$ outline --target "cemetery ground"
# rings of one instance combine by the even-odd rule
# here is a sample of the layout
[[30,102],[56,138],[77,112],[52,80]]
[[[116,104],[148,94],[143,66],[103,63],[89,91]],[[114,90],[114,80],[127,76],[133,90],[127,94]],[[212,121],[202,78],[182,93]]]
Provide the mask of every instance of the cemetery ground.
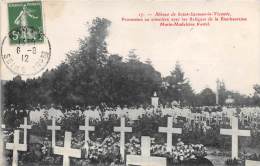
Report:
[[[218,166],[244,166],[246,160],[251,159],[257,161],[260,153],[259,132],[254,130],[248,125],[255,123],[254,119],[249,117],[244,123],[241,119],[247,119],[233,116],[229,119],[223,116],[221,121],[213,115],[203,117],[203,113],[192,113],[188,115],[182,115],[172,108],[173,115],[161,115],[165,110],[154,111],[145,113],[133,120],[125,115],[111,114],[101,120],[99,119],[91,118],[85,114],[79,114],[79,112],[65,113],[63,117],[55,118],[46,115],[37,122],[29,121],[26,117],[19,120],[16,127],[9,124],[3,125],[5,136],[5,147],[6,165],[47,166],[70,166],[83,166],[87,165],[94,166],[105,166],[143,165],[143,159],[146,159],[144,163],[151,162],[155,165],[182,166],[207,166],[211,165]],[[226,162],[231,159],[231,155],[239,159],[237,164]],[[239,150],[235,150],[238,146]]]
[[[215,165],[213,166],[224,166],[226,160],[230,159],[230,156],[227,155],[231,154],[231,151],[227,149],[220,149],[213,147],[207,147],[207,151],[208,155],[205,157],[208,159]],[[255,153],[260,154],[260,147],[258,146],[253,148],[251,147],[245,147],[245,150],[252,154]],[[26,166],[48,166],[44,164],[39,164],[39,162],[33,162],[29,163],[26,163]],[[100,163],[96,164],[92,163],[88,163],[88,166],[107,166],[107,165]],[[41,138],[37,137],[32,137],[32,139],[36,139],[35,142],[41,142]],[[63,164],[53,164],[51,165],[47,165],[50,166],[60,166]],[[117,166],[125,166],[125,164],[117,164]]]
[[[208,159],[215,165],[213,166],[223,166],[225,165],[225,161],[229,159],[230,159],[231,150],[219,148],[220,149],[213,147],[207,147],[207,154],[209,154],[205,157]],[[251,147],[245,146],[247,147],[243,147],[244,150],[248,152],[248,154],[252,154],[257,153],[255,154],[260,154],[260,148],[259,146],[255,147]]]

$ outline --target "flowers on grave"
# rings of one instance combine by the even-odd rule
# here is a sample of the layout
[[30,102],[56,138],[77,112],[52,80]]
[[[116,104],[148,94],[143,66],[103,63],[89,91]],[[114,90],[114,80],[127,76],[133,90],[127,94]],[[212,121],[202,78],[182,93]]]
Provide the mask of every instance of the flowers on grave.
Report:
[[45,155],[46,155],[48,151],[48,148],[45,146],[44,145],[41,149],[41,150],[44,156]]
[[[206,156],[207,154],[207,150],[205,146],[201,144],[191,144],[187,145],[182,142],[181,140],[169,150],[167,150],[166,145],[167,144],[163,145],[155,144],[155,139],[150,139],[152,140],[151,151],[151,155],[163,157],[167,158],[174,163],[176,163],[192,159],[202,158]],[[119,153],[120,146],[119,141],[120,135],[118,134],[113,133],[112,135],[106,138],[105,138],[103,142],[99,140],[94,142],[95,141],[90,141],[89,144],[89,151],[88,158],[93,162],[103,162],[108,161],[116,163],[124,162],[122,160],[121,162],[120,151]],[[125,144],[126,152],[128,154],[136,155],[140,155],[141,153],[141,143],[139,139],[134,136],[129,140],[129,142]]]
[[119,152],[120,147],[119,143],[120,135],[118,134],[112,133],[112,135],[105,138],[104,141],[98,140],[96,142],[92,141],[89,141],[89,151],[88,158],[93,162],[120,162],[121,159],[120,154],[120,150]]
[[178,163],[179,162],[193,159],[202,158],[206,156],[207,154],[207,150],[205,146],[201,144],[193,144],[185,145],[182,141],[178,140],[178,143],[175,145],[169,150],[167,150],[166,145],[152,145],[151,150],[152,150],[151,154],[158,156],[165,157],[169,159],[174,163]]
[[48,138],[46,138],[48,137],[44,138],[43,143],[41,149],[41,151],[43,155],[47,155],[48,153],[49,150],[50,152],[50,147]]
[[125,144],[126,149],[128,154],[135,155],[140,155],[141,153],[140,146],[141,148],[140,140],[138,139],[134,136],[129,140],[130,142]]

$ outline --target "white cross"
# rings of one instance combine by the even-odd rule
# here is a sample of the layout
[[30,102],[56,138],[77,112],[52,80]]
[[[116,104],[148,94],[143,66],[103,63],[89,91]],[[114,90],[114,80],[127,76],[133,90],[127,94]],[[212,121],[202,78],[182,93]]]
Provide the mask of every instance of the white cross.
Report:
[[90,141],[89,135],[89,131],[95,131],[95,127],[93,126],[89,126],[89,117],[87,116],[85,116],[85,125],[83,126],[79,126],[79,130],[81,130],[85,131],[85,142],[86,154],[87,157],[88,153],[89,147],[88,144],[89,139]]
[[260,165],[260,161],[246,160],[245,165],[246,166],[259,166]]
[[53,116],[52,121],[52,125],[51,126],[47,126],[48,131],[49,130],[52,130],[52,147],[55,147],[56,145],[56,130],[60,130],[62,128],[60,126],[56,126],[55,118]]
[[24,144],[27,144],[27,130],[31,129],[32,127],[32,126],[27,124],[27,117],[24,117],[24,124],[20,125],[21,126],[19,127],[24,129]]
[[125,124],[125,118],[123,117],[121,117],[121,126],[119,127],[114,127],[114,131],[116,132],[120,132],[120,153],[123,160],[125,159],[125,132],[132,132],[132,128],[130,127],[126,127]]
[[225,135],[231,135],[232,137],[232,158],[236,158],[237,160],[238,156],[238,137],[241,136],[250,136],[250,130],[239,130],[238,127],[238,118],[234,116],[232,118],[232,129],[220,129],[220,134]]
[[27,151],[27,145],[25,144],[19,144],[19,140],[20,132],[19,130],[15,130],[14,133],[14,142],[12,143],[6,143],[6,149],[11,150],[13,150],[13,155],[12,166],[18,166],[18,151]]
[[141,141],[141,154],[140,156],[136,155],[127,155],[126,166],[131,165],[149,166],[166,166],[166,158],[162,157],[154,157],[150,156],[150,137],[146,136],[142,136]]
[[63,157],[63,166],[70,166],[70,162],[69,157],[80,158],[81,156],[81,150],[77,149],[72,149],[71,146],[72,133],[70,132],[65,132],[64,143],[64,147],[61,147],[55,146],[53,151],[55,155],[56,154],[64,156]]
[[167,150],[170,151],[172,147],[172,134],[175,133],[180,134],[182,133],[182,129],[180,128],[173,128],[173,117],[168,117],[168,126],[166,127],[159,127],[159,132],[167,133]]

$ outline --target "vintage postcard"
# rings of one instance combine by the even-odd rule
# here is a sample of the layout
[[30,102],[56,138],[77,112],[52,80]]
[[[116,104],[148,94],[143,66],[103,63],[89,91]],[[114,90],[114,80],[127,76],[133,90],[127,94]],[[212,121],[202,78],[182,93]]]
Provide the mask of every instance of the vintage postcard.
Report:
[[260,0],[247,1],[201,0],[180,1],[176,0],[53,0],[0,0],[0,41],[1,57],[0,76],[1,80],[0,159],[0,166],[260,166]]

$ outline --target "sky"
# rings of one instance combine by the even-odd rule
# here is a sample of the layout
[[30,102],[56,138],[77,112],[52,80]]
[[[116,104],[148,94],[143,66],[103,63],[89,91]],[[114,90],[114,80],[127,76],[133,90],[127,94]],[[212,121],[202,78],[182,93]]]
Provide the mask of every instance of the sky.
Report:
[[[97,16],[109,19],[112,23],[109,30],[109,35],[107,39],[109,53],[116,53],[122,56],[126,57],[129,50],[134,49],[143,61],[149,58],[152,62],[155,69],[161,72],[162,76],[168,76],[178,60],[196,93],[207,87],[211,88],[215,91],[217,78],[224,81],[228,89],[247,94],[253,94],[253,85],[260,82],[260,1],[242,1],[238,2],[226,1],[198,1],[194,2],[190,1],[178,2],[180,1],[118,1],[113,0],[108,1],[43,1],[44,25],[44,30],[50,41],[52,49],[51,59],[47,67],[49,69],[53,68],[60,64],[66,58],[66,54],[71,50],[77,50],[79,39],[87,35],[87,23]],[[122,17],[138,17],[138,13],[173,12],[230,12],[233,17],[246,17],[248,21],[240,23],[236,22],[214,23],[207,27],[160,27],[158,23],[151,23],[125,22],[121,21]],[[6,16],[6,11],[3,4],[1,10],[1,40],[7,31]],[[11,79],[15,76],[1,63],[1,79],[7,80]],[[22,78],[27,78],[40,76],[42,72],[37,75]]]

